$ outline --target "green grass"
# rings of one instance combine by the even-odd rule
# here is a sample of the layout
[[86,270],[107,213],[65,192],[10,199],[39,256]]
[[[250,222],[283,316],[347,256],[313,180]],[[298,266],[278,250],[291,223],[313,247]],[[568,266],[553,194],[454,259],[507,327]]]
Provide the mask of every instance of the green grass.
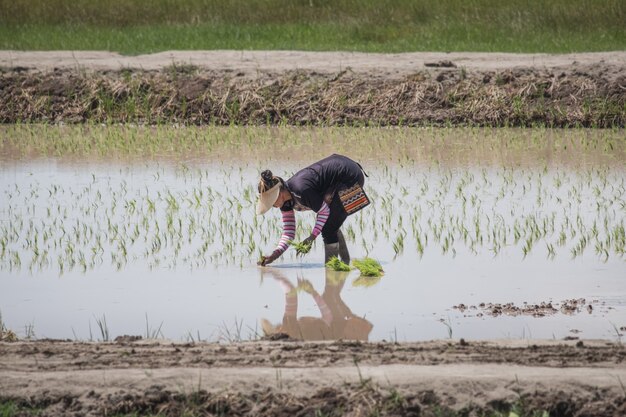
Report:
[[42,410],[38,408],[27,406],[18,405],[14,401],[6,400],[0,400],[0,417],[6,417],[29,416],[35,416],[40,415]]
[[94,2],[83,0],[20,1],[0,0],[0,49],[31,49],[35,50],[68,49],[79,50],[102,49],[131,54],[168,50],[221,49],[259,49],[340,50],[379,52],[424,51],[473,51],[556,52],[622,50],[626,47],[626,5],[620,0],[593,1],[589,0],[553,0],[548,3],[540,0],[514,0],[507,2],[492,0],[477,0],[462,2],[455,0],[342,0],[338,1],[322,0],[185,0],[181,1],[109,0]]
[[18,411],[18,407],[15,403],[11,402],[3,402],[1,403],[0,404],[0,417],[12,417],[17,415]]
[[[376,389],[372,387],[371,382],[368,378],[361,378],[362,389],[359,393],[372,401],[367,402],[371,409],[368,415],[375,416],[385,416],[401,414],[409,404],[404,396],[393,389],[384,397],[375,396]],[[524,401],[520,399],[512,405],[509,411],[484,411],[482,415],[486,417],[550,417],[550,412],[541,409],[537,410],[524,405]],[[176,415],[184,417],[192,417],[206,415],[206,411],[202,407],[207,399],[197,398],[198,394],[193,393],[185,396],[183,407],[168,415]],[[21,406],[11,401],[0,401],[0,417],[34,416],[41,415],[45,409]],[[426,407],[427,415],[451,417],[459,417],[467,414],[452,410],[444,406],[434,404]],[[161,417],[167,415],[146,411],[133,411],[135,412],[109,414],[113,417]],[[344,411],[340,405],[338,408],[326,407],[322,410],[316,410],[314,416],[329,416],[342,415]],[[227,415],[229,401],[227,398],[223,405],[217,404],[209,407],[215,410],[217,415]]]

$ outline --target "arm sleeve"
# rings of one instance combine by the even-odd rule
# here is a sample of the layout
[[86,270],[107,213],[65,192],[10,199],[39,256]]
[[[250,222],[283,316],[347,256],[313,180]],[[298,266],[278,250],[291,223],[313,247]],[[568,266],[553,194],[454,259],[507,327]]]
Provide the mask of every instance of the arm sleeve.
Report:
[[317,214],[316,222],[314,227],[311,233],[312,236],[317,237],[321,232],[325,224],[328,219],[330,212],[330,207],[324,201],[321,207]]
[[296,226],[295,215],[293,210],[286,211],[282,211],[283,228],[283,232],[278,244],[274,251],[277,255],[281,255],[287,249],[289,245],[289,241],[291,241],[295,238]]

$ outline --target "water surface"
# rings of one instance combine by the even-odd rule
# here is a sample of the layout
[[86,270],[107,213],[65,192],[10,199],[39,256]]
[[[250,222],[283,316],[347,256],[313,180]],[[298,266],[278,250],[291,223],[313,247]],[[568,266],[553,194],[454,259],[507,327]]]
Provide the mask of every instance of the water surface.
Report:
[[[438,131],[424,140],[425,131],[381,131],[377,136],[366,130],[330,131],[278,131],[294,141],[272,154],[266,146],[255,155],[241,149],[238,157],[218,146],[213,153],[165,153],[144,158],[87,157],[15,154],[14,145],[6,146],[0,173],[1,204],[0,310],[4,324],[22,336],[103,340],[105,326],[111,338],[124,333],[192,340],[249,340],[270,331],[291,331],[305,337],[411,341],[450,337],[481,338],[616,338],[626,319],[624,236],[626,174],[621,151],[608,139],[580,140],[580,131],[554,133],[506,130],[503,139],[487,131],[483,141],[473,132],[468,139]],[[374,204],[348,219],[344,227],[353,258],[371,256],[381,261],[386,275],[363,286],[357,271],[337,274],[324,269],[321,238],[309,255],[298,259],[291,250],[269,269],[255,266],[260,253],[270,253],[280,236],[280,215],[272,210],[265,217],[254,217],[257,173],[268,167],[284,177],[335,150],[361,160],[367,171],[366,189]],[[584,297],[584,308],[573,314],[558,313],[546,317],[491,315],[479,307],[481,303],[555,303]],[[297,214],[299,239],[306,237],[315,220],[312,212]],[[252,144],[267,140],[264,132],[242,131],[243,139],[227,142]],[[370,138],[371,148],[350,146]],[[478,308],[462,311],[452,307],[461,304]],[[320,138],[319,146],[310,146],[314,138]]]

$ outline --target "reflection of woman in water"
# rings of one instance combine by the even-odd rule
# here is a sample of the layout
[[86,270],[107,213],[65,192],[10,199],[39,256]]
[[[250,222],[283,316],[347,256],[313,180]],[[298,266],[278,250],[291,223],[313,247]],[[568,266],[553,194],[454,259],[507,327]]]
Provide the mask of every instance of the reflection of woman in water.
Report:
[[259,199],[256,214],[263,214],[273,207],[281,209],[283,224],[283,233],[275,250],[269,255],[263,256],[258,265],[266,266],[281,256],[295,237],[296,224],[294,211],[312,210],[317,213],[316,223],[310,235],[302,243],[310,245],[321,232],[325,246],[325,263],[332,257],[340,257],[343,262],[350,264],[350,256],[343,236],[340,229],[347,217],[370,203],[362,188],[364,184],[364,174],[360,164],[344,156],[334,154],[303,169],[286,181],[267,170],[261,173],[261,179],[258,185]]
[[[298,280],[298,288],[294,287],[292,283],[276,269],[270,269],[271,276],[281,285],[285,294],[285,310],[282,323],[274,326],[267,319],[262,319],[262,329],[267,336],[280,333],[284,333],[295,339],[310,340],[328,340],[345,339],[366,341],[373,327],[371,323],[364,319],[354,315],[341,298],[340,294],[349,272],[334,271],[326,268],[325,288],[322,296],[317,292],[308,280]],[[306,316],[297,318],[298,298],[299,289],[312,296],[321,314],[321,318]]]

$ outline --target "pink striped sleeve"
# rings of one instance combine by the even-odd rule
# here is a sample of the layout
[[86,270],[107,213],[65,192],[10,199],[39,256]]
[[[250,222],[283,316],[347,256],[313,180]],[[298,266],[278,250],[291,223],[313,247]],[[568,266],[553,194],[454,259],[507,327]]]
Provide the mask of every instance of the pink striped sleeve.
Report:
[[326,202],[323,202],[321,208],[317,213],[317,217],[315,225],[311,233],[316,238],[321,232],[325,224],[328,219],[330,213],[330,209]]
[[293,209],[288,211],[282,211],[283,228],[283,232],[278,244],[274,252],[279,255],[283,253],[288,247],[290,241],[294,240],[295,237],[296,227],[295,215]]

